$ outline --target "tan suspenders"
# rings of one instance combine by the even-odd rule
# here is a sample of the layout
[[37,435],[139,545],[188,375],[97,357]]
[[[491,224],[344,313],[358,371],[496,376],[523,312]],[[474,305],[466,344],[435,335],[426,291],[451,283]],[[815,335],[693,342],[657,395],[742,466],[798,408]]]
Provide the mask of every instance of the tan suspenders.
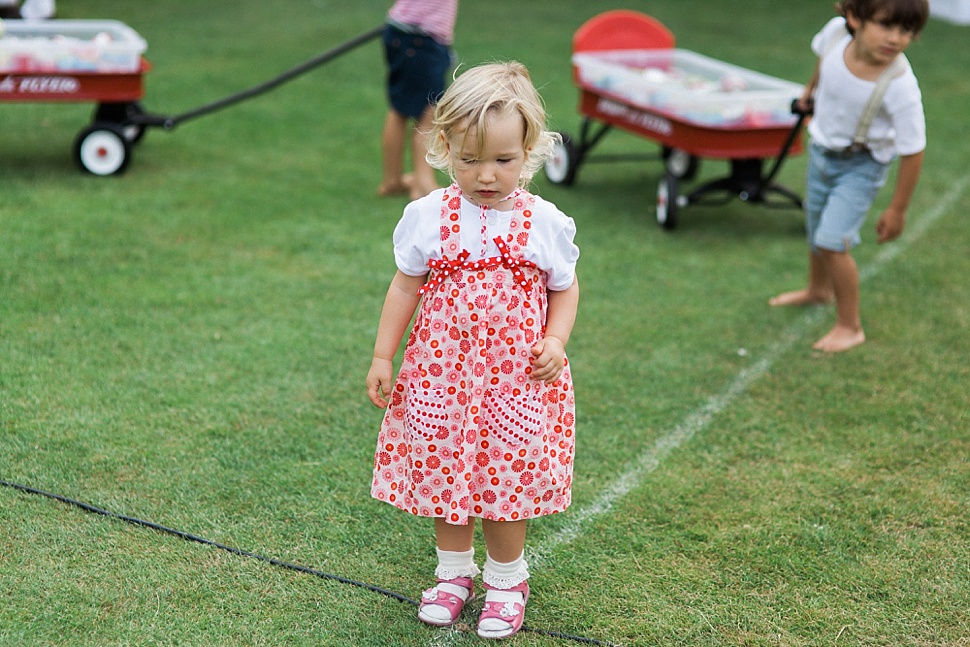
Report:
[[[908,66],[908,61],[904,54],[899,54],[877,79],[876,84],[864,108],[853,137],[853,143],[847,150],[862,150],[867,148],[868,132],[873,121],[880,107],[881,103],[891,81],[904,73]],[[844,28],[832,35],[827,42],[822,57],[830,53],[842,38],[850,33]]]

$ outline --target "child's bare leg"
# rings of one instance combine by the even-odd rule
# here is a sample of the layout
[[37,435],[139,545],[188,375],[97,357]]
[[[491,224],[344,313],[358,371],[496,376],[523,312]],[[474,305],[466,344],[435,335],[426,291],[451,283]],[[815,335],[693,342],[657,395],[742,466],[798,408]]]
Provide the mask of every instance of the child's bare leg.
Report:
[[401,195],[407,193],[408,188],[403,178],[404,151],[408,120],[405,116],[389,108],[386,117],[381,140],[383,162],[383,175],[381,183],[378,188],[378,194],[382,196]]
[[769,304],[773,306],[804,305],[822,305],[830,303],[833,298],[833,289],[832,282],[827,265],[821,254],[809,250],[809,267],[808,286],[804,289],[780,294],[770,299]]
[[434,109],[429,105],[415,124],[412,133],[412,153],[413,179],[409,185],[411,199],[418,199],[439,188],[435,176],[435,170],[428,162],[426,158],[427,152],[427,135],[432,129]]
[[488,553],[495,561],[506,563],[511,562],[522,556],[524,550],[527,527],[527,520],[507,522],[500,522],[483,520],[483,532]]
[[463,552],[472,549],[475,527],[474,519],[470,519],[468,524],[463,526],[449,524],[442,518],[435,518],[435,530],[437,546],[440,550],[459,552]]
[[835,326],[824,336],[814,344],[813,348],[826,352],[841,352],[862,344],[865,340],[860,315],[859,275],[857,265],[849,252],[836,252],[822,249],[822,255],[831,277],[835,295],[837,318]]

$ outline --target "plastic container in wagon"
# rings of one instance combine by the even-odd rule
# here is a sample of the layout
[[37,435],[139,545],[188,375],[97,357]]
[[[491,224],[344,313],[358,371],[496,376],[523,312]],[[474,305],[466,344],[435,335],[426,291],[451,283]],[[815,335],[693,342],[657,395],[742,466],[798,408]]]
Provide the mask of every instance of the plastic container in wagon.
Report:
[[4,20],[0,26],[0,73],[130,73],[139,71],[142,56],[147,47],[146,42],[135,30],[120,21],[108,20]]
[[670,48],[658,49],[602,51],[574,53],[572,60],[578,85],[596,93],[609,95],[636,107],[648,109],[688,122],[711,127],[742,127],[791,124],[795,121],[790,108],[793,99],[801,96],[802,86],[704,56],[688,50]]

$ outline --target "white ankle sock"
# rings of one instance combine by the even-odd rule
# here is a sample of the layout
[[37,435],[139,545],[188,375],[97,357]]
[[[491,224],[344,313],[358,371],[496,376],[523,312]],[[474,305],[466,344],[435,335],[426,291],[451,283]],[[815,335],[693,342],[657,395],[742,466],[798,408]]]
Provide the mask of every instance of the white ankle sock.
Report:
[[[506,590],[521,585],[529,576],[523,553],[518,559],[508,563],[500,563],[487,556],[483,576],[484,582],[492,588],[486,590],[486,603],[505,605],[507,609],[513,609],[513,604],[525,604],[525,597],[523,592]],[[487,638],[501,638],[506,637],[514,632],[513,619],[493,618],[480,619],[477,631],[478,635]]]
[[475,549],[473,548],[467,551],[445,551],[440,549],[436,549],[438,560],[438,565],[435,572],[436,577],[447,580],[459,577],[474,577],[480,573],[479,568],[475,565],[474,558]]
[[486,555],[486,562],[483,575],[483,581],[491,587],[499,589],[509,589],[518,585],[525,581],[529,576],[528,568],[522,553],[517,559],[507,563],[501,563],[494,560],[490,555]]

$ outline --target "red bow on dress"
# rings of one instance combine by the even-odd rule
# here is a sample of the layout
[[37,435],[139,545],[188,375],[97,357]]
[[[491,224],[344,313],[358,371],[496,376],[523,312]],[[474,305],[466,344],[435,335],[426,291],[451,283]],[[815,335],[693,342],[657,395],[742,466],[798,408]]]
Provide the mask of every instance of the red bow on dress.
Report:
[[532,282],[525,274],[522,270],[523,267],[535,268],[537,266],[533,262],[525,260],[521,258],[513,258],[505,241],[500,237],[496,237],[494,240],[500,252],[502,264],[504,265],[512,272],[514,280],[519,283],[526,293],[531,292]]
[[419,296],[437,290],[451,273],[459,269],[477,270],[493,268],[500,264],[506,266],[512,273],[514,279],[528,294],[531,290],[532,282],[521,269],[525,267],[534,268],[537,266],[532,262],[518,258],[513,258],[507,245],[501,237],[496,237],[494,240],[502,256],[468,263],[467,259],[470,254],[469,250],[463,250],[455,259],[433,259],[428,262],[429,268],[433,270],[431,278],[418,291]]
[[418,295],[423,295],[427,292],[437,290],[449,274],[462,267],[470,254],[469,250],[464,250],[454,259],[433,259],[428,262],[429,268],[434,270],[433,275],[426,284],[418,290]]

